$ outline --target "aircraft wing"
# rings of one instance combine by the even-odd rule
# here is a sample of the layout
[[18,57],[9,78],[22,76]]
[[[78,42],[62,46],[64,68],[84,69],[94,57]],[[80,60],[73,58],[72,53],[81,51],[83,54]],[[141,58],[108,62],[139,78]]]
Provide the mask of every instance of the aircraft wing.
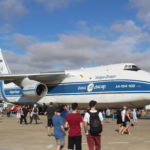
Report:
[[41,82],[47,84],[61,81],[67,77],[69,75],[67,74],[63,71],[64,72],[57,72],[43,73],[27,74],[10,74],[0,75],[0,80],[4,80],[6,82],[4,83],[14,82],[14,83],[18,84],[25,78],[29,78],[29,79]]

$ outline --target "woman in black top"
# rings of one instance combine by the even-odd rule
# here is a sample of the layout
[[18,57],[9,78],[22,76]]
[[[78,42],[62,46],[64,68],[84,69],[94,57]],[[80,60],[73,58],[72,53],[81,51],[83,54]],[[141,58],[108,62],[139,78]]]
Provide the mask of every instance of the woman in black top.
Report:
[[131,134],[131,123],[134,124],[134,123],[131,118],[130,116],[130,112],[127,110],[125,114],[125,122],[126,126],[121,133],[121,134],[125,134],[124,133],[126,130],[129,135]]
[[122,123],[122,121],[121,110],[117,110],[117,115],[116,116],[118,127],[118,131],[121,132],[123,128]]

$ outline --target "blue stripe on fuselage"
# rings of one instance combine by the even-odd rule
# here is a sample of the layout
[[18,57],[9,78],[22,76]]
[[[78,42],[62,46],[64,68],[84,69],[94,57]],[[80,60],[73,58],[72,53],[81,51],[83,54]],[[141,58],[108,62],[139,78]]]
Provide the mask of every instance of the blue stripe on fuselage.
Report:
[[128,93],[137,93],[146,92],[146,93],[150,92],[150,82],[139,81],[135,80],[110,80],[112,81],[109,80],[105,81],[101,81],[89,82],[71,83],[67,83],[56,85],[49,85],[48,88],[48,95],[67,95],[74,94],[72,95],[81,94],[105,94]]
[[4,88],[3,83],[4,82],[0,80],[0,85],[1,97],[6,101],[7,101],[7,97],[9,96],[13,96],[20,97],[22,94],[22,89],[20,88],[13,88],[15,87],[11,88]]
[[[130,80],[120,79],[116,80],[106,80],[100,81],[102,80],[90,82],[80,82],[62,83],[54,85],[48,85],[48,92],[47,96],[58,95],[80,95],[99,94],[118,94],[143,93],[150,93],[150,82],[137,80]],[[3,90],[2,82],[3,81],[0,81],[1,95],[4,94],[5,97],[9,97],[13,96],[17,97],[22,95],[23,94],[23,90],[20,88],[7,88]],[[3,94],[2,92],[3,91]]]
[[5,89],[5,91],[4,89],[6,97],[7,95],[12,96],[18,96],[19,94],[19,96],[23,94],[22,91],[22,89],[20,88],[13,88],[9,89]]

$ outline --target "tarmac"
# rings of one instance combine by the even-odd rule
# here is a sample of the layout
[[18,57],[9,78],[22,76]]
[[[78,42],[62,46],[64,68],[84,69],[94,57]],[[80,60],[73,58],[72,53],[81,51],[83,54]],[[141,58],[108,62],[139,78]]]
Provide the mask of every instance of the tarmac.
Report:
[[[55,139],[56,138],[47,136],[47,129],[46,125],[47,123],[46,116],[40,116],[39,124],[35,124],[34,122],[30,125],[31,124],[26,125],[24,124],[20,125],[15,116],[8,118],[5,115],[0,121],[0,150],[55,150],[56,148],[56,144]],[[135,125],[132,129],[131,135],[126,135],[128,134],[122,135],[120,134],[116,131],[117,127],[116,121],[108,120],[107,119],[104,123],[103,132],[101,136],[102,150],[150,150],[150,119],[139,119],[138,124]],[[88,150],[86,139],[84,134],[83,132],[82,143],[82,150]],[[66,134],[65,141],[66,139],[66,143],[64,149],[65,150],[67,150],[67,136]]]

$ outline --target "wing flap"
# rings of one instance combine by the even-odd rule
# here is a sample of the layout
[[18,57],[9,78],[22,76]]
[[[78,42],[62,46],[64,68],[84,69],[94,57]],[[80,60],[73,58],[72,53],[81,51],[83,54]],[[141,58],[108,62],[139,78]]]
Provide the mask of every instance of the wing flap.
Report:
[[38,81],[46,84],[57,82],[59,82],[66,78],[69,75],[64,72],[53,72],[51,73],[44,73],[28,74],[12,74],[0,75],[0,80],[4,80],[7,83],[12,82],[17,83],[17,84],[25,78],[27,77],[32,80]]

